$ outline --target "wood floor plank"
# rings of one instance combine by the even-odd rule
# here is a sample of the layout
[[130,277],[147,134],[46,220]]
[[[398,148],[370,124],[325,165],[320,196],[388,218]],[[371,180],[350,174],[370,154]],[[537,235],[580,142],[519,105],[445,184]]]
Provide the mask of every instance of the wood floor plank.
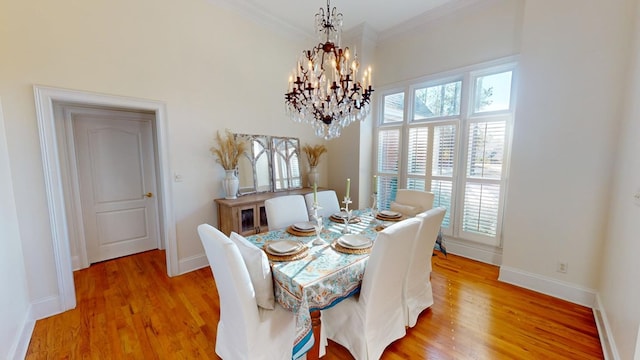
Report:
[[[99,263],[74,273],[78,308],[37,322],[31,340],[26,359],[220,359],[214,354],[219,307],[218,295],[210,268],[206,268],[173,278],[166,277],[165,252],[157,250]],[[421,314],[415,327],[408,329],[405,337],[391,344],[382,356],[384,360],[415,359],[603,359],[602,352],[594,319],[591,309],[497,281],[499,268],[453,255],[438,255],[434,260],[432,281],[435,304]],[[331,341],[325,359],[353,359],[345,348]]]

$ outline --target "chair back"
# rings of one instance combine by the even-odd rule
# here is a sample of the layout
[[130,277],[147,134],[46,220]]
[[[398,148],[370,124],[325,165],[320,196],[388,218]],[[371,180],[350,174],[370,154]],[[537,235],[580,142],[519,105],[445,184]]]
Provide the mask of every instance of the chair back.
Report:
[[218,325],[218,332],[222,332],[226,335],[224,339],[226,347],[234,349],[237,353],[236,359],[248,353],[254,337],[255,326],[259,321],[259,313],[251,280],[238,248],[229,238],[213,226],[206,224],[200,224],[197,229],[206,253],[214,277],[220,300],[220,321]]
[[397,191],[395,200],[391,203],[391,209],[399,212],[407,216],[414,216],[421,212],[431,209],[433,207],[434,195],[433,193],[419,190],[407,189],[399,189]]
[[404,290],[403,299],[405,311],[405,325],[411,327],[415,326],[421,312],[433,305],[433,293],[430,278],[432,267],[432,257],[435,243],[446,209],[444,208],[435,208],[416,215],[415,219],[418,219],[421,223],[420,229],[415,239],[411,254],[411,258],[407,275],[404,281]]
[[[318,212],[319,215],[326,218],[333,214],[340,212],[340,205],[335,190],[324,190],[317,192],[317,197],[318,205],[322,208]],[[309,215],[309,216],[313,215],[313,207],[314,193],[309,193],[304,196]]]
[[428,274],[432,271],[432,256],[439,230],[446,212],[445,208],[439,207],[421,213],[415,216],[423,221],[420,229],[419,234],[416,238],[414,249],[412,253],[412,264],[410,265],[409,276],[414,272],[427,270]]
[[272,198],[265,200],[265,207],[267,218],[269,229],[282,229],[295,223],[309,221],[308,213],[304,198],[302,195],[286,195]]
[[398,316],[402,321],[403,317],[403,305],[402,300],[404,279],[407,273],[412,247],[420,226],[420,219],[410,218],[394,224],[379,232],[372,249],[365,271],[362,283],[359,301],[363,302],[367,313],[380,314],[385,314],[385,316],[377,316],[367,317],[372,321],[381,321],[380,328],[386,328],[384,321],[388,318],[394,318],[393,313],[400,312]]

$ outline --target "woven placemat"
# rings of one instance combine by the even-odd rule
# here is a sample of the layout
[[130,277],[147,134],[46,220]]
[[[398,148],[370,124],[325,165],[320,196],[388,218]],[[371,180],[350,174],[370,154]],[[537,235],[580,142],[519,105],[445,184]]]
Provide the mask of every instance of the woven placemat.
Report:
[[357,255],[365,254],[369,254],[371,251],[373,245],[366,248],[358,249],[354,249],[341,246],[337,241],[339,239],[335,239],[331,244],[331,245],[336,251],[347,254],[359,254]]
[[267,241],[263,246],[263,249],[267,256],[270,261],[276,262],[280,262],[293,261],[302,259],[306,257],[308,253],[308,249],[306,246],[302,246],[300,250],[296,253],[287,255],[275,255],[266,250],[271,241]]
[[377,214],[376,217],[376,219],[384,221],[390,221],[395,222],[403,220],[406,217],[402,216],[395,218],[391,218],[383,216],[382,216],[379,214]]
[[287,226],[286,232],[295,236],[304,237],[313,236],[316,234],[315,230],[309,231],[302,231],[296,230],[293,226],[289,226],[288,228]]
[[[329,218],[331,221],[339,223],[344,224],[344,219],[339,217],[336,217],[333,215],[332,214]],[[358,223],[362,220],[358,217],[354,217],[350,219],[349,223],[352,224]]]

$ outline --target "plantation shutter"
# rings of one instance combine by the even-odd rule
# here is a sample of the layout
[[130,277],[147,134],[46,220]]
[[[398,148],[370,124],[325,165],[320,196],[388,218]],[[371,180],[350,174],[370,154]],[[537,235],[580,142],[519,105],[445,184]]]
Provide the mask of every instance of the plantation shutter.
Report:
[[425,190],[425,179],[427,172],[429,150],[429,128],[425,126],[421,127],[413,127],[409,129],[409,133],[407,141],[408,145],[407,174],[407,189]]
[[378,179],[378,206],[380,210],[389,209],[390,203],[395,198],[398,187],[398,166],[400,159],[400,128],[394,128],[392,129],[378,131],[377,167]]
[[462,218],[462,231],[466,233],[465,236],[469,236],[479,240],[483,237],[487,238],[483,241],[493,245],[497,242],[498,228],[500,221],[500,205],[506,129],[507,122],[503,120],[496,121],[481,121],[468,123],[468,142]]
[[457,152],[456,146],[457,124],[439,125],[434,127],[432,170],[431,191],[434,195],[434,207],[443,207],[447,209],[441,226],[445,234],[451,234],[451,214],[453,213],[452,204],[456,203],[452,201],[454,185],[453,171],[457,160],[455,156]]

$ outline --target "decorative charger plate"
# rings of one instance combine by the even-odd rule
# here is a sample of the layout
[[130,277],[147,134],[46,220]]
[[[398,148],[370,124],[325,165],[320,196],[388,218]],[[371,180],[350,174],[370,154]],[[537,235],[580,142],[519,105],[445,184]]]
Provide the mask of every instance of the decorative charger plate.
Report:
[[403,215],[400,213],[392,211],[384,210],[382,211],[381,211],[376,215],[376,219],[386,221],[399,221],[403,219]]
[[292,225],[292,226],[295,230],[304,232],[313,231],[315,230],[314,225],[310,222],[299,222]]
[[372,247],[373,243],[370,239],[364,236],[357,234],[346,234],[337,239],[337,243],[343,247],[351,249],[362,249]]
[[296,241],[290,240],[279,240],[275,241],[269,241],[264,244],[263,248],[269,260],[277,262],[282,261],[292,261],[304,258],[308,252],[308,248],[304,245]]
[[368,254],[371,252],[372,246],[371,246],[364,248],[354,249],[342,246],[338,241],[338,238],[331,243],[331,247],[336,251],[341,253],[350,254],[360,255],[364,254]]
[[287,227],[286,232],[292,235],[300,237],[304,237],[311,236],[315,235],[315,229],[313,228],[309,231],[303,231],[299,230],[292,225],[292,226]]
[[383,217],[390,218],[397,218],[402,217],[402,214],[398,212],[389,210],[383,210],[378,213],[378,214]]
[[[338,213],[332,214],[329,218],[331,221],[340,223],[344,223],[346,218],[346,212],[343,211]],[[361,221],[359,217],[355,216],[354,216],[350,219],[349,224],[357,223]]]
[[265,251],[274,255],[280,256],[293,254],[299,252],[303,246],[302,244],[296,241],[290,240],[281,240],[277,241],[272,241],[265,245]]

